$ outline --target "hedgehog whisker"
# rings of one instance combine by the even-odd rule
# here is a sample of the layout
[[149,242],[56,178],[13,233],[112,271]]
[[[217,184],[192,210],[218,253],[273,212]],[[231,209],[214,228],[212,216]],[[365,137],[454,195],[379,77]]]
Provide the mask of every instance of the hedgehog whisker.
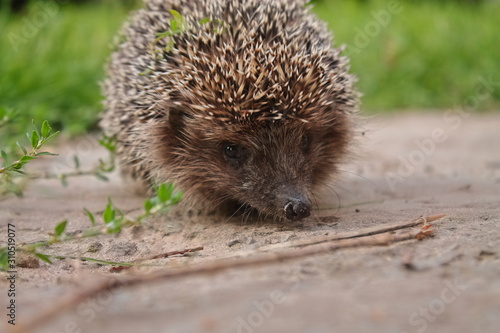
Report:
[[242,215],[242,221],[241,225],[243,225],[247,224],[248,220],[250,217],[252,212],[252,208],[248,205],[245,203],[240,207],[245,207],[245,210]]
[[224,221],[226,222],[230,220],[232,218],[237,215],[237,214],[244,206],[245,205],[241,205]]
[[334,214],[337,214],[339,211],[341,207],[341,198],[339,194],[332,185],[326,184],[325,183],[326,188],[327,188],[331,191],[336,194],[338,204],[336,210]]
[[353,175],[359,177],[364,180],[368,182],[379,190],[381,190],[380,186],[378,185],[372,180],[355,172],[339,169],[337,170],[340,172],[341,172]]
[[318,199],[316,194],[312,193],[311,198],[313,205],[312,204],[313,210],[313,212],[316,218],[319,214],[319,204]]
[[339,184],[337,181],[330,181],[329,184],[324,184],[328,187],[331,186],[335,186],[335,187],[340,189],[348,193],[354,197],[355,199],[359,199],[359,198],[355,193],[348,189],[340,185]]

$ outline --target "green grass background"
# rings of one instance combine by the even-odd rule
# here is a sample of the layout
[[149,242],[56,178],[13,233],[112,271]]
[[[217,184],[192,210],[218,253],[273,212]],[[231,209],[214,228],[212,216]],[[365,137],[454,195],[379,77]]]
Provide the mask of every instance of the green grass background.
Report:
[[32,118],[38,123],[47,118],[53,126],[75,135],[94,128],[99,111],[101,97],[98,83],[103,75],[103,66],[110,52],[112,39],[121,25],[128,11],[119,1],[105,1],[78,5],[68,3],[56,6],[57,12],[44,25],[39,25],[34,36],[13,44],[14,36],[24,36],[29,26],[43,20],[36,21],[41,10],[36,2],[26,10],[15,14],[10,13],[3,7],[0,19],[0,105],[16,109],[20,115],[20,127],[30,124]]
[[[387,9],[389,1],[316,0],[314,9],[335,33],[336,44],[347,44],[346,52],[351,56],[352,71],[359,77],[358,88],[364,94],[362,111],[367,114],[406,109],[437,109],[458,107],[474,92],[480,78],[490,78],[500,83],[500,37],[499,32],[500,5],[498,1],[484,1],[479,5],[465,4],[461,1],[401,1],[401,13],[391,16],[390,24],[381,28],[379,33],[369,39],[369,43],[358,52],[354,50],[356,35],[375,20],[372,13]],[[22,12],[12,13],[5,7],[0,7],[0,106],[16,109],[20,115],[16,125],[0,129],[0,142],[14,134],[26,130],[34,119],[37,124],[47,118],[54,127],[72,135],[95,129],[101,98],[98,82],[102,78],[104,63],[110,52],[112,40],[132,6],[119,0],[108,0],[74,4],[70,2],[56,6],[58,11],[45,23],[39,26],[33,36],[18,44],[12,42],[13,36],[23,36],[23,29],[35,21],[42,8],[35,2]],[[500,84],[493,93],[479,105],[478,111],[500,109]]]
[[500,1],[484,1],[478,6],[463,0],[449,1],[395,1],[400,4],[398,14],[391,15],[389,25],[380,28],[380,33],[369,39],[367,46],[355,51],[357,35],[366,30],[375,31],[374,25],[376,13],[388,10],[388,4],[392,1],[316,1],[315,10],[320,18],[328,22],[329,26],[334,32],[338,43],[347,45],[346,51],[351,55],[352,70],[359,78],[359,88],[364,94],[364,110],[381,112],[404,109],[437,109],[457,107],[465,103],[470,96],[474,94],[481,77],[499,83],[492,94],[491,98],[486,99],[478,106],[478,110],[487,110],[498,109],[500,100]]

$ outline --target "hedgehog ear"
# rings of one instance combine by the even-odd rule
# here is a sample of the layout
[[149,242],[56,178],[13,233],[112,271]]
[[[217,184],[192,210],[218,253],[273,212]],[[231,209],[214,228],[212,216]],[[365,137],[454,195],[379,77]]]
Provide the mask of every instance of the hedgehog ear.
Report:
[[168,117],[168,122],[169,128],[172,134],[176,137],[180,139],[184,138],[185,132],[184,133],[185,122],[187,115],[182,111],[178,109],[173,108],[169,110]]

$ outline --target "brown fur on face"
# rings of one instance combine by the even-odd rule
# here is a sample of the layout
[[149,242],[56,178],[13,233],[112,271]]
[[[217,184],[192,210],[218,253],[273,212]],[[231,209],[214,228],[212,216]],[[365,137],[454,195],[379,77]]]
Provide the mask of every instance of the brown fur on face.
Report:
[[[217,121],[205,121],[206,130],[191,130],[191,126],[198,127],[199,119],[191,118],[180,112],[174,112],[168,124],[157,127],[155,147],[163,147],[156,150],[156,158],[164,165],[163,174],[157,177],[174,181],[180,188],[185,190],[188,197],[200,202],[207,201],[213,210],[214,206],[237,208],[244,205],[257,209],[261,213],[279,217],[283,215],[283,208],[290,197],[300,195],[311,201],[313,193],[328,181],[331,176],[336,174],[338,164],[344,157],[347,150],[351,132],[349,121],[345,115],[339,114],[334,122],[327,124],[318,123],[312,120],[307,123],[296,119],[276,121],[257,120],[238,124],[227,124]],[[223,148],[226,143],[243,145],[247,151],[246,157],[240,165],[233,165],[224,159]]]
[[[336,173],[338,163],[345,157],[352,134],[352,124],[357,106],[357,94],[353,87],[353,77],[348,73],[347,58],[340,56],[340,50],[332,47],[329,34],[304,5],[304,1],[276,0],[203,0],[192,2],[185,0],[148,0],[146,9],[137,13],[124,30],[125,41],[113,55],[105,87],[107,111],[101,124],[107,134],[118,138],[118,152],[126,173],[135,177],[160,182],[171,181],[185,193],[184,201],[203,203],[210,208],[231,206],[237,208],[243,205],[272,216],[299,219],[309,215],[314,193]],[[167,39],[155,39],[157,34],[168,30],[169,7],[180,11],[187,23],[186,32],[171,36],[174,46],[170,51],[166,49]],[[207,24],[199,23],[204,17],[212,20]],[[217,25],[222,20],[224,29]]]

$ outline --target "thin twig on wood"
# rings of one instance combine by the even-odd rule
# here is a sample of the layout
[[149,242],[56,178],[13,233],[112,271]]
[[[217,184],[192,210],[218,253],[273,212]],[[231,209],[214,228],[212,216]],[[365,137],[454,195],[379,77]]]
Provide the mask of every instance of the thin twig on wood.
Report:
[[148,257],[138,259],[131,261],[132,265],[118,265],[110,268],[109,271],[112,272],[121,272],[125,270],[130,269],[135,266],[136,266],[135,263],[141,263],[145,261],[157,259],[167,258],[176,255],[185,255],[189,253],[200,251],[204,249],[204,247],[195,247],[197,248],[192,248],[188,249],[168,252]]
[[297,249],[290,249],[281,252],[267,253],[248,257],[219,259],[199,264],[190,265],[186,267],[152,274],[137,276],[122,276],[106,277],[87,287],[83,286],[74,291],[69,292],[52,307],[46,308],[21,325],[12,329],[12,333],[27,332],[41,326],[66,310],[73,308],[85,300],[96,296],[103,292],[107,292],[122,287],[129,287],[141,284],[203,274],[211,274],[231,269],[279,262],[287,260],[295,259],[317,254],[321,254],[341,249],[376,246],[383,246],[411,239],[421,239],[431,234],[430,228],[424,228],[414,231],[401,234],[393,234],[387,232],[421,224],[425,225],[431,220],[433,221],[445,215],[438,215],[427,218],[421,218],[393,226],[373,228],[373,231],[357,233],[315,243],[308,247]]
[[447,216],[443,214],[438,215],[436,215],[425,217],[421,217],[400,223],[389,225],[381,225],[360,230],[341,234],[309,238],[304,240],[292,241],[269,245],[258,248],[259,251],[267,251],[280,248],[293,247],[301,247],[333,241],[349,239],[358,238],[389,232],[421,225],[425,226],[430,223]]
[[182,255],[203,250],[205,248],[203,247],[198,247],[194,248],[177,251],[173,251],[164,253],[149,257],[135,260],[133,261],[141,261],[139,262],[150,260],[164,258],[170,257],[176,255]]

